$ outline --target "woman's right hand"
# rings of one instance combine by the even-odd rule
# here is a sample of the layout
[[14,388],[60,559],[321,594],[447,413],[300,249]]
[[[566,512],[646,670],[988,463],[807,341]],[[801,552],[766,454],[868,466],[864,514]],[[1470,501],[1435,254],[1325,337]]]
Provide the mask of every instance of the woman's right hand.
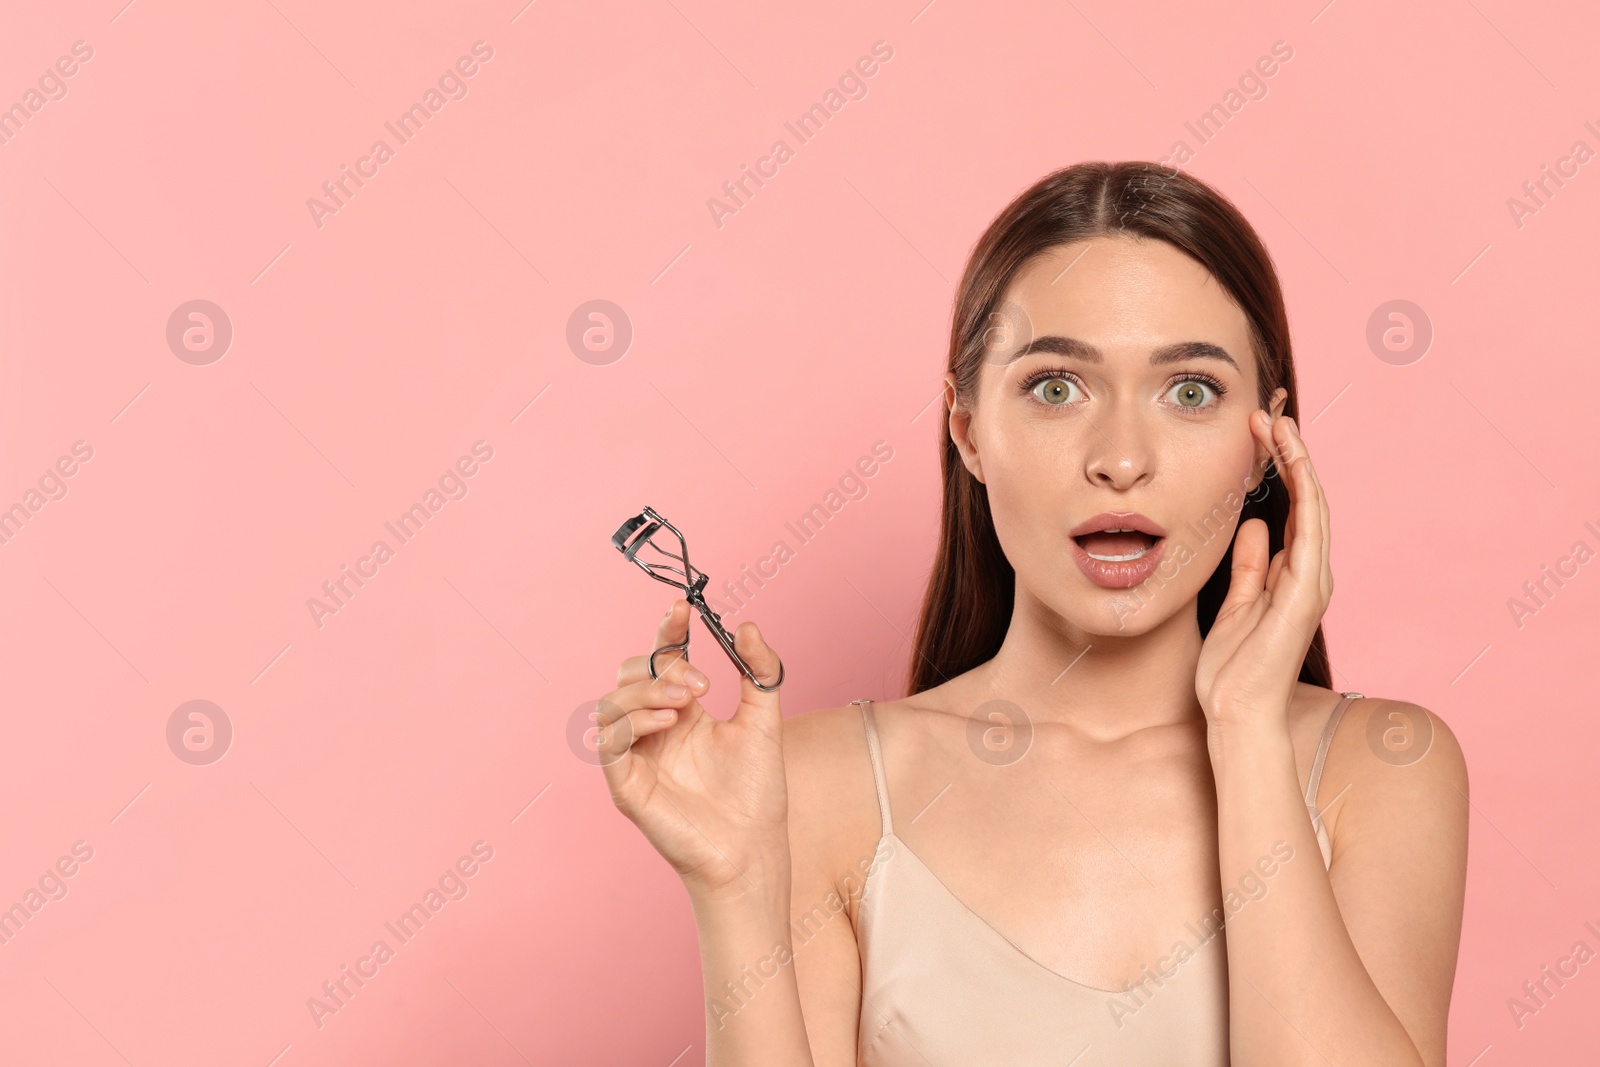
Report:
[[[677,654],[658,657],[659,680],[650,678],[648,653],[623,660],[618,672],[618,687],[598,701],[596,748],[614,802],[677,871],[693,895],[718,896],[788,887],[787,795],[782,752],[782,723],[778,692],[764,692],[740,673],[741,699],[731,719],[714,719],[698,702],[709,690],[709,679]],[[734,632],[735,649],[763,682],[778,677],[779,659],[752,622],[742,623]],[[691,622],[689,601],[679,597],[659,626],[652,649],[683,641]]]

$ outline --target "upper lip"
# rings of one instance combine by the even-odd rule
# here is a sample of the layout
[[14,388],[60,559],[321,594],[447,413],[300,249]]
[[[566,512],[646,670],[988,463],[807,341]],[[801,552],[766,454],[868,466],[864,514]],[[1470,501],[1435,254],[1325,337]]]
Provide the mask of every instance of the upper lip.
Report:
[[1119,513],[1104,512],[1082,522],[1071,530],[1069,536],[1076,538],[1089,534],[1111,530],[1130,530],[1140,532],[1156,538],[1165,537],[1165,531],[1159,524],[1137,512]]

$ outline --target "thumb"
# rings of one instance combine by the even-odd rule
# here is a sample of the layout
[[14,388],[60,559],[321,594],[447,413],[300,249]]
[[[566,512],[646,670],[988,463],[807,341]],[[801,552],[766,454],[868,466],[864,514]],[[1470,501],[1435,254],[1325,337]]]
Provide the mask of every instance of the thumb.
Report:
[[[754,622],[746,621],[738,626],[733,635],[735,650],[763,685],[771,686],[777,683],[780,672],[780,658],[777,652],[767,643]],[[776,727],[781,720],[779,691],[764,691],[740,671],[741,700],[734,717],[744,717],[747,708],[763,726]]]
[[1254,602],[1261,596],[1267,571],[1269,543],[1266,523],[1261,518],[1251,518],[1240,526],[1234,539],[1230,584],[1227,596],[1219,609],[1219,617],[1241,605]]

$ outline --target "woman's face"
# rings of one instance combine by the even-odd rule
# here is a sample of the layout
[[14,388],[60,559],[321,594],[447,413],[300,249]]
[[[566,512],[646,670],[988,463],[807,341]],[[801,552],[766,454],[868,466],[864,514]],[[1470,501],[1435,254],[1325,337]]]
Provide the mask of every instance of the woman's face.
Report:
[[[1018,577],[1019,597],[1029,595],[1087,634],[1132,635],[1149,631],[1195,599],[1231,542],[1245,498],[1271,469],[1266,450],[1253,438],[1248,419],[1258,407],[1258,378],[1245,315],[1202,266],[1166,242],[1117,236],[1075,242],[1039,255],[1019,272],[995,313],[973,406],[953,406],[949,428],[969,470],[985,485],[999,540]],[[1280,388],[1272,398],[1271,413],[1280,414],[1287,394]],[[947,398],[954,400],[954,377],[947,374]]]

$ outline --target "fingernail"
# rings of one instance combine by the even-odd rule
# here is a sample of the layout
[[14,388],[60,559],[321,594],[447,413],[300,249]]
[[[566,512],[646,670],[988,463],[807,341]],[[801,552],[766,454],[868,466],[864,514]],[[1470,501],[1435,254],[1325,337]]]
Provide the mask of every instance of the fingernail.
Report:
[[698,689],[703,688],[708,684],[708,677],[693,667],[688,667],[684,673],[684,679],[690,685]]
[[690,694],[688,688],[681,684],[668,682],[662,687],[662,693],[667,699],[674,700],[682,700]]
[[659,721],[666,721],[672,719],[676,713],[674,709],[656,709],[652,711],[652,718]]

